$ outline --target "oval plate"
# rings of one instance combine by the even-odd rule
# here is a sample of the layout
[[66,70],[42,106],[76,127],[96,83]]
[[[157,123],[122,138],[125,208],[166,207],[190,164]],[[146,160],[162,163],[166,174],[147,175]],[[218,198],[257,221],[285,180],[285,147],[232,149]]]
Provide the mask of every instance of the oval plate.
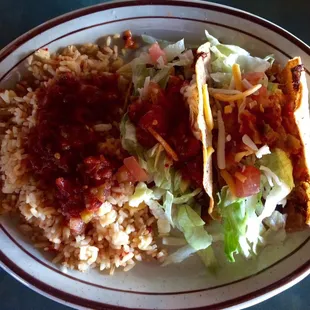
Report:
[[[141,264],[128,273],[118,272],[112,277],[93,270],[85,274],[74,271],[63,273],[42,253],[37,251],[30,242],[22,237],[14,226],[14,222],[11,218],[0,217],[0,236],[1,248],[0,252],[1,266],[24,284],[44,295],[62,303],[78,308],[87,308],[98,309],[120,307],[141,308],[183,309],[204,307],[204,309],[231,308],[241,309],[260,302],[292,286],[310,273],[310,231],[291,234],[283,246],[268,247],[255,259],[245,262],[241,258],[233,265],[220,261],[222,267],[216,275],[208,273],[197,258],[193,257],[180,265],[165,267],[160,267],[155,264]],[[116,33],[129,29],[136,35],[146,33],[162,39],[178,40],[184,37],[187,43],[198,43],[204,41],[204,30],[206,29],[225,43],[232,43],[246,48],[255,55],[260,56],[274,54],[277,60],[283,63],[297,54],[301,57],[306,69],[308,85],[310,82],[310,48],[297,38],[278,26],[251,14],[224,6],[203,2],[167,1],[132,1],[107,3],[72,12],[47,22],[23,35],[9,45],[0,52],[0,88],[11,87],[25,70],[24,61],[33,51],[41,47],[48,47],[52,52],[67,45],[93,42],[106,35]]]

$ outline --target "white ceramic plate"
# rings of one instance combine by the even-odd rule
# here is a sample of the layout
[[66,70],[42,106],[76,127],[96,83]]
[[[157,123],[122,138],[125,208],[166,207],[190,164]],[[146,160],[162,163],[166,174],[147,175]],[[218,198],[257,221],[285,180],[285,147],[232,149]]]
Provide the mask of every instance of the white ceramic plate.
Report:
[[[0,218],[0,256],[2,267],[26,285],[46,296],[77,308],[86,308],[99,309],[116,307],[178,309],[202,307],[206,309],[213,309],[234,307],[240,309],[262,301],[286,289],[299,281],[310,273],[310,235],[309,231],[291,235],[283,246],[266,248],[257,259],[245,262],[241,259],[234,265],[224,263],[219,273],[215,276],[208,273],[195,256],[179,266],[160,267],[154,264],[141,264],[128,273],[116,273],[113,277],[94,271],[84,274],[72,271],[64,275],[57,266],[50,263],[49,258],[37,250],[19,234],[11,218]],[[201,42],[204,40],[204,30],[206,29],[225,42],[243,46],[256,55],[261,56],[273,53],[277,60],[284,63],[287,59],[297,55],[301,56],[306,69],[308,82],[310,85],[310,48],[298,39],[274,24],[250,14],[224,6],[203,2],[171,1],[140,1],[129,1],[104,4],[76,11],[47,22],[22,36],[1,51],[0,56],[0,88],[10,87],[24,69],[24,59],[35,50],[44,46],[53,51],[70,44],[78,44],[96,41],[103,36],[131,29],[135,35],[145,33],[164,39],[179,39],[184,37],[187,43]]]

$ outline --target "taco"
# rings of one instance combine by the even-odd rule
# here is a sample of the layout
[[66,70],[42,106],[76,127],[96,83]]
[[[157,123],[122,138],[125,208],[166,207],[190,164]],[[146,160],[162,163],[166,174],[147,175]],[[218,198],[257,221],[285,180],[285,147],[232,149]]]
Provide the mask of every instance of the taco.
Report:
[[172,231],[176,229],[184,234],[183,240],[185,248],[181,248],[167,259],[165,263],[179,261],[198,250],[204,262],[206,255],[203,251],[211,251],[212,238],[205,229],[201,214],[203,209],[213,208],[212,171],[212,137],[211,132],[213,124],[211,110],[206,118],[205,108],[210,106],[203,99],[203,94],[207,92],[205,85],[207,71],[197,70],[208,62],[209,50],[209,43],[204,45],[197,49],[185,49],[184,40],[173,44],[144,36],[147,41],[151,43],[142,53],[129,64],[120,69],[118,73],[132,77],[132,92],[128,99],[127,111],[121,123],[122,146],[134,157],[140,167],[149,177],[141,182],[141,189],[134,194],[134,200],[129,202],[134,207],[143,201],[157,219],[159,236],[165,236],[164,242],[169,244],[170,237],[175,235]]
[[245,50],[237,46],[221,44],[218,40],[206,32],[210,45],[211,57],[203,70],[208,70],[209,80],[210,107],[214,118],[213,143],[215,151],[214,158],[214,186],[217,193],[217,203],[212,212],[213,217],[221,217],[224,233],[225,252],[229,260],[234,261],[234,254],[241,252],[246,256],[256,252],[257,246],[265,244],[273,238],[285,238],[285,231],[300,230],[310,225],[310,197],[309,174],[310,154],[308,149],[310,140],[308,94],[304,68],[299,57],[289,60],[283,70],[275,63],[272,55],[263,58],[253,57]]

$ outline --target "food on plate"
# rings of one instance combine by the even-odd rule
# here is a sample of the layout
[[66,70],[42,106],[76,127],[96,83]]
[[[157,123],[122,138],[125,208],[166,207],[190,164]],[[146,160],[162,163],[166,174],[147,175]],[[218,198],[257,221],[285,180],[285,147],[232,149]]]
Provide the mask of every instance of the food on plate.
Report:
[[[1,91],[2,121],[1,169],[3,198],[0,213],[14,212],[21,217],[20,229],[31,237],[35,246],[53,254],[53,262],[61,264],[65,268],[75,268],[81,271],[96,267],[112,274],[119,267],[128,272],[137,262],[145,260],[157,260],[161,263],[167,256],[167,245],[184,245],[179,251],[167,261],[176,262],[184,259],[194,252],[206,250],[212,242],[211,237],[204,228],[204,222],[199,216],[201,205],[198,201],[209,203],[202,190],[203,178],[202,134],[197,124],[198,103],[194,76],[195,70],[195,53],[190,49],[185,49],[184,39],[176,43],[160,42],[144,43],[144,49],[138,49],[138,43],[129,30],[123,34],[106,38],[106,45],[86,44],[79,46],[69,46],[59,53],[53,54],[46,48],[39,49],[27,59],[30,74],[11,89]],[[168,235],[177,225],[182,234],[172,237]],[[128,54],[133,61],[125,61]],[[154,39],[150,37],[143,37],[145,41]]]
[[181,262],[196,253],[207,267],[214,267],[217,261],[212,244],[223,242],[225,255],[233,262],[235,253],[241,252],[247,257],[257,252],[257,248],[269,244],[283,241],[287,230],[302,229],[310,224],[308,204],[309,190],[308,155],[305,147],[309,136],[304,124],[308,119],[307,91],[302,64],[299,58],[292,59],[283,71],[274,62],[273,55],[263,59],[252,56],[240,47],[222,44],[207,32],[207,42],[199,47],[187,48],[183,39],[173,43],[145,35],[136,39],[129,30],[122,35],[107,36],[105,45],[89,44],[67,47],[59,53],[52,54],[46,47],[38,50],[27,59],[29,75],[17,83],[13,89],[0,91],[2,140],[1,149],[2,204],[0,210],[1,214],[14,213],[20,217],[20,229],[31,238],[35,246],[53,254],[53,261],[67,268],[85,271],[93,267],[114,274],[116,267],[128,272],[139,261],[157,260],[162,265]]
[[215,121],[215,128],[213,132],[213,143],[216,150],[216,171],[214,179],[216,183],[218,202],[210,214],[215,218],[220,218],[223,226],[225,252],[230,261],[234,261],[234,254],[241,252],[247,257],[252,252],[256,252],[257,246],[273,238],[285,238],[285,232],[303,229],[310,225],[310,205],[309,174],[310,154],[308,147],[310,141],[308,93],[304,69],[299,57],[289,60],[283,69],[275,63],[272,55],[264,58],[253,57],[245,50],[237,46],[222,44],[206,31],[207,38],[210,43],[211,56],[207,64],[210,105]]

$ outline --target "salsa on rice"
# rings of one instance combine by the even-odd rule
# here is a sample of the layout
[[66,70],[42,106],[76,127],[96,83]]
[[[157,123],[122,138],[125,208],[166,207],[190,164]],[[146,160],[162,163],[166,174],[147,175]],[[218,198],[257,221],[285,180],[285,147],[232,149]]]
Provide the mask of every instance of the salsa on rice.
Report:
[[122,113],[124,97],[118,90],[118,74],[97,75],[86,78],[78,78],[69,73],[60,76],[53,84],[40,90],[37,96],[38,100],[37,121],[29,136],[27,144],[27,150],[29,154],[29,165],[39,179],[43,187],[50,186],[56,190],[55,194],[63,215],[67,218],[79,218],[82,212],[88,211],[93,212],[97,211],[110,193],[111,186],[113,186],[112,177],[123,164],[121,159],[127,154],[123,150],[119,157],[105,152],[104,143],[107,137],[119,138],[119,128],[110,124],[119,123]]

